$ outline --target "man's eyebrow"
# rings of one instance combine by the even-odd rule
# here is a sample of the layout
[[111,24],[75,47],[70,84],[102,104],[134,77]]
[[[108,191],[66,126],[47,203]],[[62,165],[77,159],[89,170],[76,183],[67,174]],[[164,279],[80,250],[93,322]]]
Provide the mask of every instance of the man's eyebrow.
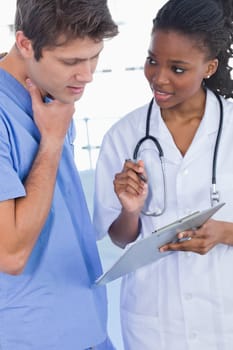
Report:
[[64,61],[68,61],[81,62],[91,59],[97,58],[100,54],[102,50],[101,48],[101,50],[91,57],[89,58],[73,57],[60,57],[59,60]]

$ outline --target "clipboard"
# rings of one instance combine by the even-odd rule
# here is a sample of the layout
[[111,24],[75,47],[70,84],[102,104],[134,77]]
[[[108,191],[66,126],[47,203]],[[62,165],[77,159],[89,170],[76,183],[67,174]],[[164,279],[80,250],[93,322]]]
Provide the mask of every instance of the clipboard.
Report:
[[160,253],[159,248],[165,244],[177,241],[177,234],[182,231],[199,228],[226,203],[219,203],[218,205],[204,210],[195,212],[190,215],[183,217],[178,220],[155,231],[148,237],[140,239],[130,246],[109,269],[98,278],[97,278],[94,285],[102,285],[112,281],[145,265],[149,264],[170,254],[174,253],[173,251]]

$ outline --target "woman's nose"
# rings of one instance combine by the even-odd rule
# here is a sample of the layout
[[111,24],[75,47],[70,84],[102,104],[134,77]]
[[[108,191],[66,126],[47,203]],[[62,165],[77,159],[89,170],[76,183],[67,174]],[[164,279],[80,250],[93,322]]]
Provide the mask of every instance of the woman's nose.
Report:
[[161,85],[169,83],[169,80],[167,71],[165,69],[159,68],[161,69],[157,69],[152,78],[152,82],[156,84],[157,85]]

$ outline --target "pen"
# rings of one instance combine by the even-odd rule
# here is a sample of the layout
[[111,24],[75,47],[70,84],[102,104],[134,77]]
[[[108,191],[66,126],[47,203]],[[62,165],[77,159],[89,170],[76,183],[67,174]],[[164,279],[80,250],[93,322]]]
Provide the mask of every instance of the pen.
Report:
[[138,173],[135,171],[136,175],[145,183],[147,183],[147,181],[146,177],[142,174]]
[[[143,174],[139,173],[133,169],[132,169],[139,178],[145,183],[147,183],[147,179]],[[129,161],[134,163],[136,162],[131,159],[125,159],[125,161]]]

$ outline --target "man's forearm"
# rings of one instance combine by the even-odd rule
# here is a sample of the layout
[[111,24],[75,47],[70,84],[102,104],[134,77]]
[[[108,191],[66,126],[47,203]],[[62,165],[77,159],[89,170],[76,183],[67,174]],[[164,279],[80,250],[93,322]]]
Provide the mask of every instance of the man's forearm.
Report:
[[13,263],[19,271],[24,267],[38,237],[44,225],[51,207],[57,172],[62,150],[62,146],[60,143],[56,146],[47,143],[45,144],[41,144],[34,162],[25,183],[26,196],[15,200],[14,207],[14,220],[11,225],[7,225],[4,235],[2,233],[2,248],[10,256],[5,260],[9,262],[12,258]]

